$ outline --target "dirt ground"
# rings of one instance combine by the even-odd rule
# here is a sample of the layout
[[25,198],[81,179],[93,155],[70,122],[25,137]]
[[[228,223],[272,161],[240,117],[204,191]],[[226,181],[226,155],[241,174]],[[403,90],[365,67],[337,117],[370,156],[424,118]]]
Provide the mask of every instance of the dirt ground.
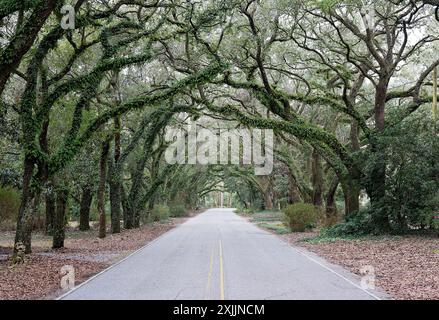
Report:
[[0,300],[21,299],[51,299],[63,293],[61,286],[61,280],[63,276],[61,269],[65,266],[73,266],[75,273],[75,285],[80,283],[123,258],[135,250],[143,246],[186,220],[186,218],[172,218],[164,222],[146,225],[139,229],[123,230],[120,234],[110,235],[103,239],[97,238],[97,232],[95,228],[87,232],[80,232],[75,229],[68,230],[66,234],[65,248],[57,250],[51,249],[51,238],[38,233],[33,236],[33,253],[26,256],[25,264],[12,266],[9,259],[13,246],[14,232],[0,232]]
[[356,274],[361,275],[361,268],[372,266],[375,276],[375,285],[385,291],[392,297],[399,300],[434,300],[439,299],[439,237],[431,236],[389,236],[365,237],[354,239],[334,239],[316,238],[319,234],[318,230],[300,233],[291,233],[283,224],[280,218],[282,214],[278,212],[265,212],[251,215],[244,216],[261,228],[277,235],[292,245],[302,247],[324,258],[330,262],[339,265]]
[[439,299],[439,238],[433,237],[409,236],[400,237],[396,236],[374,237],[352,240],[340,240],[317,242],[304,242],[303,239],[317,235],[317,233],[289,233],[280,236],[293,245],[304,247],[331,262],[342,266],[354,273],[361,274],[360,269],[365,266],[372,266],[375,274],[375,285],[383,289],[395,299],[414,300],[426,299],[431,300]]
[[[63,293],[60,286],[62,276],[61,271],[62,266],[70,265],[75,268],[76,284],[82,282],[186,220],[185,218],[174,218],[167,221],[144,226],[140,229],[126,230],[119,234],[109,235],[104,239],[98,239],[96,230],[81,232],[73,230],[68,230],[64,249],[54,250],[50,248],[52,238],[36,233],[33,238],[33,253],[27,256],[24,265],[12,266],[8,260],[13,244],[14,232],[0,232],[0,300],[9,299],[51,299]],[[360,269],[365,266],[373,266],[376,278],[375,284],[396,299],[439,299],[439,237],[404,236],[370,237],[351,240],[332,239],[331,241],[304,241],[304,239],[317,236],[318,232],[294,233],[282,233],[272,229],[270,231],[277,234],[292,245],[303,247],[334,263],[342,266],[353,273],[360,274]]]

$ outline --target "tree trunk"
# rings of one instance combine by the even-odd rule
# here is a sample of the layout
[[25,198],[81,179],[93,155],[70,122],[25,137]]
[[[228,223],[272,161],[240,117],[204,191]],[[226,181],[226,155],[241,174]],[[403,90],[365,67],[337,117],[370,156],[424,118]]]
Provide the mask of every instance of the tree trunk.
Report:
[[353,151],[357,151],[360,150],[360,144],[358,136],[359,130],[358,122],[356,120],[352,120],[351,124],[350,133],[350,138],[351,146]]
[[89,220],[90,222],[90,210],[93,197],[92,188],[89,186],[84,186],[82,192],[80,207],[80,221],[79,230],[82,231],[86,231],[90,229]]
[[289,181],[288,200],[288,204],[292,204],[297,203],[301,201],[301,193],[297,184],[297,182],[295,178],[291,173],[289,176]]
[[120,173],[113,170],[118,164],[120,159],[121,153],[121,137],[120,130],[121,128],[120,117],[116,117],[114,120],[115,131],[114,142],[114,166],[111,166],[111,172],[109,181],[110,187],[110,193],[111,215],[111,233],[120,233],[121,202],[121,188]]
[[19,243],[23,244],[25,247],[25,253],[31,253],[31,237],[33,220],[32,213],[33,212],[32,208],[35,200],[34,193],[31,188],[31,183],[32,177],[34,170],[35,161],[27,155],[24,161],[23,183],[22,190],[21,202],[18,214],[17,221],[17,225],[15,239],[15,249]]
[[102,145],[102,149],[100,161],[99,176],[99,185],[97,197],[97,206],[99,218],[99,238],[106,238],[106,227],[105,204],[105,190],[107,170],[107,162],[110,145],[108,138]]
[[53,192],[53,190],[50,190],[46,195],[45,199],[46,205],[46,210],[45,227],[45,231],[46,235],[53,235],[53,229],[55,213],[55,207],[56,209],[55,202],[55,198]]
[[[47,163],[39,164],[39,170],[37,175],[40,176],[42,181],[48,181],[46,188],[47,192],[45,198],[46,207],[45,220],[45,235],[53,235],[53,227],[55,212],[55,200],[53,192],[53,186],[49,180],[48,182],[49,174],[49,167]],[[41,148],[43,152],[49,154],[48,137],[49,124],[49,120],[47,117],[42,124],[42,129],[39,136],[39,143]],[[43,90],[42,96],[46,97],[47,93],[46,80],[46,73],[42,72],[41,76],[43,85],[42,92]]]
[[26,22],[19,28],[9,44],[3,49],[0,55],[0,94],[3,93],[6,84],[11,74],[20,64],[24,55],[29,51],[38,35],[39,32],[59,1],[57,0],[46,0],[39,3],[32,12]]
[[273,208],[273,206],[272,191],[270,187],[267,187],[266,191],[264,192],[265,202],[265,209],[268,210],[272,210]]
[[151,215],[154,208],[155,203],[154,199],[151,199],[149,203],[148,202],[147,213],[149,218],[151,218]]
[[140,228],[140,215],[141,211],[140,210],[136,208],[134,212],[134,228]]
[[[374,161],[372,170],[370,176],[370,182],[367,191],[371,200],[371,205],[379,205],[380,201],[385,194],[386,174],[386,165],[385,146],[375,139],[374,137],[371,150],[374,155]],[[376,89],[374,114],[375,120],[376,134],[379,135],[383,133],[385,129],[385,107],[387,94],[388,80],[381,78]],[[374,223],[380,228],[384,230],[389,230],[390,226],[387,214],[383,212],[384,213],[373,217]]]
[[111,232],[114,233],[120,233],[120,227],[121,207],[121,191],[120,184],[119,182],[115,182],[110,178],[110,193],[111,215]]
[[345,215],[346,217],[353,213],[358,211],[359,209],[359,201],[360,189],[358,185],[354,182],[352,181],[347,181],[343,183],[342,182],[342,187],[344,195],[345,203]]
[[53,241],[52,248],[56,249],[64,247],[65,231],[65,224],[66,226],[65,215],[67,206],[68,194],[68,189],[64,187],[57,189],[56,196],[56,206],[54,223],[53,232]]
[[335,202],[335,196],[339,183],[338,177],[334,177],[331,183],[327,194],[326,201],[326,215],[328,219],[337,215],[337,210]]
[[[432,108],[433,128],[433,135],[437,137],[437,130],[438,110],[438,69],[436,66],[433,71],[433,97]],[[438,12],[439,14],[439,10],[438,8]]]
[[312,154],[312,178],[313,192],[312,201],[315,206],[321,207],[323,203],[323,171],[321,163],[321,158],[317,151],[315,149]]
[[131,217],[130,211],[130,207],[128,201],[125,189],[124,188],[122,184],[121,186],[121,193],[123,212],[123,216],[124,228],[127,229],[132,229],[133,227],[133,223]]

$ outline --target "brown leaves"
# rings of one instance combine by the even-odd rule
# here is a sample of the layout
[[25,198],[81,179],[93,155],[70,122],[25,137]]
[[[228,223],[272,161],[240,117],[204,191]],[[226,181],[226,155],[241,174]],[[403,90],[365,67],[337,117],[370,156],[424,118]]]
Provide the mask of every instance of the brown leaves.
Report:
[[7,243],[11,245],[0,247],[0,300],[11,299],[36,299],[53,298],[63,293],[61,289],[61,268],[66,265],[73,265],[75,272],[76,284],[81,282],[119,260],[132,251],[141,247],[184,221],[184,218],[175,218],[163,223],[158,223],[144,226],[140,229],[124,230],[119,234],[109,235],[103,239],[97,238],[96,231],[84,232],[73,231],[67,233],[65,248],[56,250],[50,249],[50,237],[37,235],[34,244],[40,247],[33,247],[33,253],[26,256],[24,264],[15,266],[11,265],[6,256],[12,252],[13,233],[1,233],[2,244]]
[[107,265],[104,264],[60,259],[43,256],[38,256],[38,254],[32,254],[27,256],[24,264],[16,266],[10,267],[7,262],[3,261],[0,264],[0,299],[40,299],[45,297],[56,290],[60,289],[61,276],[60,271],[64,265],[70,265],[74,266],[76,274],[76,278],[81,281],[85,280],[89,276],[97,272]]
[[397,299],[439,299],[439,238],[410,236],[406,237],[392,237],[358,240],[340,240],[332,242],[314,243],[297,242],[298,236],[286,235],[286,239],[295,245],[302,246],[336,264],[342,265],[352,272],[360,275],[360,268],[366,265],[371,265],[375,268],[376,284]]

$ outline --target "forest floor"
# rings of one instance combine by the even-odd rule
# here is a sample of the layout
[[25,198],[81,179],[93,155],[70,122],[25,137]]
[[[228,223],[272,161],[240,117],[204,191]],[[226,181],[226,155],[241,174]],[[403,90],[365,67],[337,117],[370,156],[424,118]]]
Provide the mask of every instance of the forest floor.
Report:
[[354,238],[348,239],[318,237],[318,231],[299,233],[290,233],[281,220],[281,214],[263,212],[248,216],[250,220],[262,228],[277,234],[291,245],[301,247],[315,253],[330,262],[341,266],[360,276],[362,267],[372,266],[375,274],[375,285],[385,291],[395,299],[439,299],[439,237],[429,236],[383,236]]
[[110,234],[104,239],[97,238],[97,226],[93,226],[91,231],[81,232],[74,228],[69,228],[66,233],[65,248],[56,250],[51,249],[51,237],[38,233],[33,234],[33,253],[26,256],[25,263],[13,266],[9,260],[13,246],[14,232],[0,232],[0,300],[25,299],[52,299],[64,293],[61,287],[61,280],[63,276],[61,270],[65,266],[73,266],[75,274],[75,284],[79,284],[106,268],[122,259],[131,253],[183,222],[188,218],[171,218],[166,221],[145,225],[138,229],[124,230],[119,234]]
[[372,266],[375,274],[375,285],[383,290],[396,299],[412,300],[439,299],[439,238],[435,237],[413,236],[391,236],[369,237],[354,239],[331,239],[313,240],[317,233],[290,234],[283,234],[282,237],[292,245],[304,247],[331,262],[342,266],[353,273],[360,275],[361,269],[367,266]]

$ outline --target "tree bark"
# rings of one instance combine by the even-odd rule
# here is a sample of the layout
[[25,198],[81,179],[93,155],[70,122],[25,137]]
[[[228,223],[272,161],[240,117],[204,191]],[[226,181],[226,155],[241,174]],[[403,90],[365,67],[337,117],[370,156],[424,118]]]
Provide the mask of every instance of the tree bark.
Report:
[[47,193],[45,198],[46,206],[45,230],[46,235],[53,235],[53,229],[56,205],[55,204],[55,198],[52,190]]
[[97,197],[97,206],[99,218],[99,238],[106,238],[106,227],[105,204],[105,190],[107,171],[107,161],[109,152],[110,144],[108,138],[102,145],[102,149],[100,161],[99,178],[99,185]]
[[323,171],[321,163],[321,157],[316,150],[313,150],[312,157],[312,178],[313,192],[312,201],[315,206],[321,207],[323,203]]
[[360,145],[358,137],[358,133],[359,129],[358,123],[356,120],[352,120],[350,131],[350,136],[351,146],[353,151],[357,151],[360,150]]
[[265,203],[265,209],[268,210],[272,210],[273,208],[273,202],[272,195],[272,191],[270,186],[269,185],[264,193]]
[[48,0],[39,2],[25,23],[19,28],[9,44],[0,52],[0,94],[3,93],[6,83],[14,70],[19,66],[24,55],[29,51],[38,35],[39,32],[59,1],[60,0]]
[[65,224],[66,226],[65,215],[67,206],[68,194],[68,188],[62,187],[57,190],[56,194],[56,206],[54,223],[53,234],[53,241],[52,248],[56,249],[64,247],[65,233]]
[[327,194],[326,201],[326,215],[328,219],[337,215],[337,208],[335,202],[335,195],[339,184],[339,180],[338,177],[334,177],[331,183]]
[[117,180],[116,183],[111,177],[109,182],[110,188],[110,193],[111,215],[111,232],[114,233],[120,233],[120,228],[121,206],[121,191],[120,184]]
[[[381,78],[376,89],[375,100],[375,106],[374,111],[376,134],[378,136],[373,139],[371,150],[374,155],[374,161],[372,170],[370,176],[370,182],[367,189],[372,205],[377,204],[379,205],[380,201],[385,195],[386,173],[386,163],[385,148],[377,138],[385,131],[385,107],[387,94],[388,82],[385,78]],[[390,229],[388,217],[385,212],[384,213],[373,217],[375,223],[384,230]]]
[[360,188],[355,182],[351,181],[346,181],[341,184],[343,189],[345,204],[345,216],[348,216],[353,213],[358,211],[359,209],[359,202]]
[[111,233],[120,233],[121,202],[121,191],[120,172],[114,172],[114,168],[118,165],[120,159],[121,153],[121,136],[120,132],[121,128],[120,117],[115,117],[114,120],[115,133],[114,140],[114,165],[110,167],[112,168],[109,180],[110,190],[111,217]]
[[123,216],[124,228],[127,229],[132,229],[133,227],[133,223],[131,217],[130,211],[130,207],[128,201],[125,189],[124,188],[122,184],[121,186],[121,193],[123,212]]
[[16,12],[23,12],[33,8],[38,4],[42,2],[42,0],[23,0],[19,1],[15,0],[3,0],[1,1],[0,2],[0,19],[2,19]]
[[292,204],[296,203],[301,202],[300,191],[296,183],[295,182],[290,180],[290,185],[288,195],[288,204]]
[[32,190],[31,186],[31,182],[33,174],[35,167],[35,161],[30,156],[26,156],[24,161],[24,165],[23,182],[22,191],[21,202],[18,214],[17,223],[16,233],[15,238],[15,247],[21,242],[25,247],[25,253],[31,253],[31,238],[33,219],[32,213],[33,213],[32,207],[35,200],[35,196]]
[[140,216],[141,212],[140,210],[136,208],[134,212],[134,222],[133,227],[136,228],[140,228]]
[[80,206],[80,221],[79,230],[82,231],[86,231],[90,229],[89,220],[90,222],[90,210],[93,197],[92,189],[91,187],[87,185],[87,186],[83,187]]

